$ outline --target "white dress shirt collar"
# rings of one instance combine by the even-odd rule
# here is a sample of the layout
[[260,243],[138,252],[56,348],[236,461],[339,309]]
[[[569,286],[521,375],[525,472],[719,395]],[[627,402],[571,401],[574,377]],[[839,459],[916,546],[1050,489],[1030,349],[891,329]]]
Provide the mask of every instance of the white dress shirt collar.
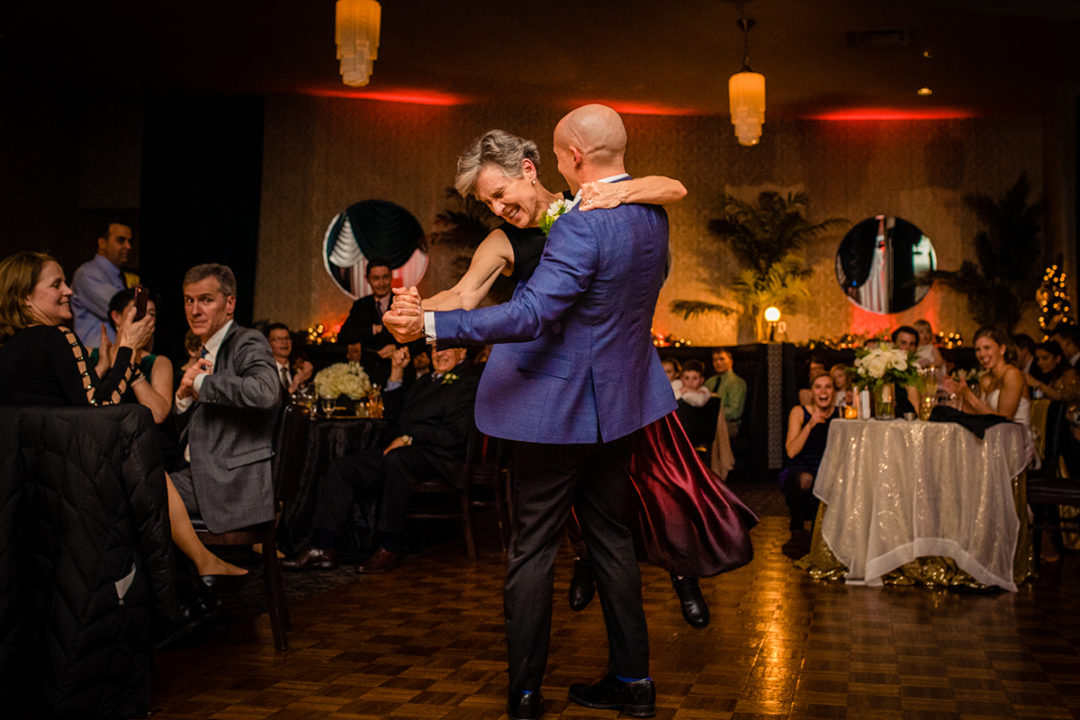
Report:
[[216,355],[220,346],[233,323],[233,319],[229,319],[226,324],[211,336],[204,344],[206,355],[212,363],[216,359]]

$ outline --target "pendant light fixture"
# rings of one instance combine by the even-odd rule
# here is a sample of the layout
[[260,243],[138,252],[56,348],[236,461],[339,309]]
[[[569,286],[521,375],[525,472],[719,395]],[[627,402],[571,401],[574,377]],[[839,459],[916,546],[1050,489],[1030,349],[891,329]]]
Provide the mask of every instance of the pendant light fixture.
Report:
[[744,45],[743,65],[741,71],[731,76],[729,80],[729,98],[731,117],[739,144],[746,146],[755,146],[760,140],[765,111],[765,80],[764,75],[752,71],[749,63],[749,32],[755,23],[754,19],[745,17],[743,2],[739,1],[738,6],[740,16],[736,24],[743,31]]
[[375,0],[336,0],[336,14],[335,37],[337,48],[337,56],[340,61],[340,72],[345,85],[356,87],[367,85],[372,71],[373,63],[377,56],[379,41],[381,13],[381,5]]

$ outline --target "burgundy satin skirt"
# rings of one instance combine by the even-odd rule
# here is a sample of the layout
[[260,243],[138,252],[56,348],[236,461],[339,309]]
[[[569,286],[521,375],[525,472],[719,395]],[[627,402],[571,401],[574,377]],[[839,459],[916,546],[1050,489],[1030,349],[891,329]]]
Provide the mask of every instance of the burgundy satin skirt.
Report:
[[759,519],[702,460],[691,444],[674,412],[643,429],[641,445],[631,459],[631,478],[640,501],[637,521],[634,532],[638,558],[679,575],[707,577],[740,567],[752,560],[753,552],[749,531]]

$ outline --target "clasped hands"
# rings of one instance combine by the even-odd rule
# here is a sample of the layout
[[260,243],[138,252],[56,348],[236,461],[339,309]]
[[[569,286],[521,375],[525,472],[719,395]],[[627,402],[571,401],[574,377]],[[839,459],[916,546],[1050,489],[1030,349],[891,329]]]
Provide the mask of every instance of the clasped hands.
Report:
[[415,286],[407,288],[393,288],[394,297],[391,307],[382,317],[385,326],[399,343],[407,343],[425,337],[424,318],[424,312],[421,306],[421,298]]

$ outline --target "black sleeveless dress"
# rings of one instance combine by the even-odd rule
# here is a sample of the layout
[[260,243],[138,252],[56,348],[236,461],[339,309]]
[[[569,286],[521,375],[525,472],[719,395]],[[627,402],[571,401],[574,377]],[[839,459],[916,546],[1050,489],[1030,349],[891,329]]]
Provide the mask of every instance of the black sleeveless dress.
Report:
[[[750,561],[753,555],[749,531],[758,521],[757,517],[702,460],[694,449],[674,412],[643,428],[641,443],[632,456],[630,473],[640,501],[636,526],[632,527],[638,558],[679,575],[707,577],[740,567]],[[506,233],[514,254],[514,266],[510,278],[518,284],[528,281],[539,263],[547,237],[540,228],[519,228],[505,224],[499,227]]]

